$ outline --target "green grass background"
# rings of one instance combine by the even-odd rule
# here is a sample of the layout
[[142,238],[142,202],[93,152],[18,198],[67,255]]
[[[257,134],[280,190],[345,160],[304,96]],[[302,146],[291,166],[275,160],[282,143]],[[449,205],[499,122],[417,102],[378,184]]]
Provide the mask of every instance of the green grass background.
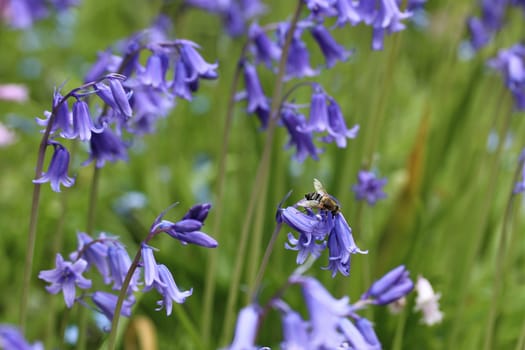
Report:
[[[460,44],[466,39],[465,18],[478,10],[476,1],[432,1],[426,6],[428,25],[420,28],[410,23],[405,31],[385,38],[385,51],[370,51],[371,30],[364,26],[336,30],[338,41],[357,51],[348,63],[342,63],[314,78],[340,103],[348,124],[360,123],[360,135],[343,150],[327,144],[320,161],[306,160],[302,165],[291,160],[292,151],[283,149],[288,135],[279,127],[273,145],[268,191],[248,237],[248,253],[241,258],[242,272],[236,310],[248,304],[247,288],[275,226],[274,215],[277,204],[289,190],[293,190],[289,205],[311,190],[314,176],[322,180],[329,192],[338,198],[360,248],[369,250],[369,254],[353,256],[351,276],[330,278],[330,273],[319,269],[327,263],[324,255],[308,273],[320,279],[335,296],[349,295],[355,301],[368,286],[367,281],[404,262],[414,278],[422,273],[442,295],[441,304],[445,317],[442,323],[431,328],[419,323],[420,315],[413,313],[414,295],[409,296],[405,313],[395,316],[380,307],[364,313],[375,321],[376,330],[385,349],[480,349],[515,349],[525,329],[525,248],[522,197],[517,195],[509,220],[512,239],[505,247],[503,269],[495,272],[497,250],[523,137],[523,114],[512,113],[512,101],[499,76],[486,68],[485,60],[523,38],[523,14],[513,11],[505,28],[489,46],[470,59],[462,59]],[[181,203],[167,214],[169,219],[176,220],[193,204],[204,199],[222,207],[219,233],[211,231],[217,219],[212,209],[205,231],[218,238],[220,244],[215,253],[199,247],[183,246],[168,237],[158,237],[151,243],[160,249],[156,259],[170,267],[179,286],[195,290],[184,305],[176,305],[173,316],[154,311],[157,296],[151,293],[140,298],[130,322],[122,326],[142,328],[141,338],[156,338],[160,349],[216,348],[225,345],[226,304],[237,259],[240,232],[265,140],[255,117],[246,117],[243,103],[237,104],[228,147],[223,201],[216,203],[217,181],[229,89],[242,43],[223,34],[218,18],[197,10],[179,11],[176,3],[163,6],[160,1],[85,0],[71,15],[43,20],[26,32],[0,27],[0,83],[25,83],[30,89],[30,101],[20,104],[0,101],[0,121],[17,131],[17,143],[0,149],[0,288],[0,322],[16,323],[30,208],[32,184],[39,134],[33,119],[50,109],[53,88],[67,80],[65,89],[77,87],[98,51],[149,25],[161,9],[174,19],[173,36],[197,41],[208,61],[219,60],[219,80],[203,83],[193,102],[180,101],[168,118],[159,121],[156,133],[135,141],[128,163],[108,164],[102,171],[95,229],[120,236],[133,254],[155,216],[172,202]],[[78,177],[75,186],[58,194],[43,186],[27,335],[30,340],[48,339],[49,315],[58,315],[51,333],[58,336],[61,320],[74,325],[78,311],[65,312],[61,297],[46,294],[43,282],[35,278],[38,270],[53,268],[57,237],[63,236],[63,255],[76,248],[76,232],[85,230],[92,168],[79,166],[87,157],[84,146],[78,146],[70,172]],[[287,232],[282,230],[263,280],[260,297],[263,304],[286,280],[295,267],[295,253],[283,249]],[[361,166],[370,162],[373,170],[388,178],[387,198],[373,207],[357,203],[350,189]],[[207,265],[211,254],[217,254],[216,283],[211,335],[205,339],[200,336]],[[130,190],[145,194],[148,204],[130,217],[117,213],[114,203]],[[282,334],[277,314],[270,314],[256,343],[277,348]],[[502,294],[497,300],[494,343],[484,344],[494,280],[502,281]],[[289,17],[295,2],[267,1],[270,10],[259,23],[279,21]],[[104,336],[90,319],[89,348],[97,348]],[[284,299],[304,312],[300,291],[292,287]],[[274,85],[273,76],[266,71],[261,76],[266,93],[270,96]],[[307,90],[298,90],[297,101],[309,100]],[[144,320],[153,327],[153,334],[139,324]],[[311,58],[316,65],[323,62],[318,53]],[[260,242],[255,237],[258,230],[263,233]]]

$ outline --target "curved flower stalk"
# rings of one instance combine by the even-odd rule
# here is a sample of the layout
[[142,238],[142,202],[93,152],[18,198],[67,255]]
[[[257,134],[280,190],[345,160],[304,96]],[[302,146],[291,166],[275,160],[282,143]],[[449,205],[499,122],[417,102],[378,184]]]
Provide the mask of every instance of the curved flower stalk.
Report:
[[[134,294],[142,288],[142,292],[147,292],[154,289],[163,297],[158,303],[158,310],[165,309],[168,316],[172,313],[173,302],[182,303],[192,294],[192,289],[184,291],[178,287],[168,267],[156,262],[154,254],[155,249],[147,243],[158,234],[163,232],[175,238],[185,245],[190,243],[208,247],[216,247],[217,243],[213,238],[200,231],[211,207],[208,203],[193,206],[182,219],[174,223],[163,219],[164,212],[156,218],[134,261],[131,260],[126,248],[117,238],[101,233],[96,239],[82,232],[78,232],[78,248],[68,256],[72,261],[65,261],[61,254],[56,255],[56,269],[40,271],[39,278],[51,284],[45,288],[52,294],[63,293],[66,306],[70,309],[76,302],[86,306],[90,300],[94,308],[111,320],[115,318],[119,301],[119,291],[122,298],[118,309],[119,315],[130,317],[135,300]],[[95,284],[83,275],[88,273],[99,278],[110,290],[91,289]],[[77,296],[76,287],[84,290],[81,295]]]
[[[228,350],[245,349],[260,349],[256,344],[258,330],[265,319],[264,315],[273,309],[279,312],[282,318],[283,338],[281,342],[281,349],[337,349],[341,348],[362,349],[382,349],[379,337],[375,334],[374,325],[369,320],[359,315],[359,311],[371,305],[386,305],[404,297],[413,290],[414,284],[409,277],[409,273],[403,265],[392,270],[376,281],[372,285],[362,298],[352,304],[348,296],[336,299],[316,278],[298,275],[292,275],[288,280],[286,286],[282,289],[263,307],[254,302],[240,311],[237,323],[234,339]],[[308,312],[308,319],[303,319],[300,313],[292,309],[285,301],[285,295],[289,287],[297,284],[301,289],[304,303]],[[293,304],[297,304],[296,297]]]

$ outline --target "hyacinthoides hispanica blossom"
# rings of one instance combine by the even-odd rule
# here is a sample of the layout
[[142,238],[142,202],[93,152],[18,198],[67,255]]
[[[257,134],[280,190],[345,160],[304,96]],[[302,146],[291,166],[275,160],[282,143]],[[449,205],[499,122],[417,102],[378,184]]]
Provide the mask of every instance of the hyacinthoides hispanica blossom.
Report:
[[11,27],[17,29],[28,29],[37,21],[45,18],[49,16],[52,10],[58,12],[66,11],[69,7],[76,6],[80,3],[80,0],[61,0],[57,1],[35,0],[7,0],[0,7],[0,21],[4,21]]
[[[56,294],[62,292],[67,309],[77,303],[95,309],[107,317],[112,323],[108,349],[114,349],[119,316],[129,317],[136,300],[134,295],[142,286],[142,292],[156,290],[161,297],[156,310],[164,309],[168,317],[172,312],[174,302],[181,304],[192,294],[192,290],[183,290],[178,287],[170,270],[166,265],[158,263],[155,258],[155,249],[149,242],[160,233],[165,233],[177,240],[183,245],[192,244],[208,248],[215,248],[218,244],[216,240],[201,230],[211,208],[211,204],[205,203],[192,206],[180,220],[173,222],[163,219],[167,209],[155,219],[146,237],[141,243],[133,261],[131,259],[125,246],[115,237],[101,233],[98,238],[93,238],[85,233],[77,233],[78,248],[68,256],[70,260],[65,260],[61,254],[56,255],[56,268],[39,272],[39,278],[49,283],[46,289],[49,293]],[[92,280],[85,277],[87,273],[100,279],[109,290],[94,289]],[[84,290],[78,296],[77,288]]]
[[[125,133],[137,135],[153,131],[157,119],[166,115],[175,104],[176,97],[191,100],[193,93],[198,90],[200,79],[217,79],[217,63],[207,63],[198,52],[199,45],[186,39],[166,40],[165,22],[160,22],[151,29],[137,34],[122,42],[114,52],[108,51],[100,54],[99,59],[86,75],[86,83],[64,95],[58,88],[54,91],[52,111],[45,113],[45,119],[37,119],[38,124],[45,127],[35,172],[34,186],[22,295],[20,307],[20,326],[24,327],[26,315],[26,308],[36,233],[37,219],[41,183],[50,182],[53,190],[59,193],[61,184],[68,188],[73,185],[75,179],[68,175],[70,155],[64,144],[57,141],[59,138],[90,143],[90,155],[83,165],[94,162],[95,167],[91,194],[89,203],[87,233],[91,233],[94,217],[99,168],[110,162],[128,159],[127,149],[131,144],[123,139]],[[42,174],[45,152],[48,146],[53,146],[54,152],[47,171]],[[138,59],[140,53],[145,50],[151,53],[145,65],[141,65]],[[95,117],[89,103],[98,103],[96,110],[99,115]]]
[[[414,285],[405,266],[401,265],[392,270],[373,283],[357,302],[351,304],[348,295],[337,300],[316,278],[304,276],[296,271],[287,281],[285,285],[264,304],[260,304],[255,300],[239,312],[235,333],[232,343],[225,349],[232,350],[260,349],[256,344],[258,331],[270,310],[276,310],[281,314],[282,320],[283,338],[280,344],[282,349],[337,349],[341,348],[362,349],[381,349],[381,343],[374,330],[373,324],[363,316],[359,315],[359,311],[371,305],[377,305],[384,306],[403,298],[414,289]],[[304,320],[299,312],[292,309],[285,301],[285,295],[293,285],[300,286],[309,318]],[[297,306],[297,297],[293,302]]]

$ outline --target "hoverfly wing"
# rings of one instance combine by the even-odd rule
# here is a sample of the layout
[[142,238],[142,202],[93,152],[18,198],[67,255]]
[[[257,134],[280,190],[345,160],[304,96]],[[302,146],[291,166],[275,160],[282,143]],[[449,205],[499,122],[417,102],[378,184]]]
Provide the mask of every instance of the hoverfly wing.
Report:
[[319,202],[315,200],[312,200],[302,199],[295,204],[298,206],[304,207],[307,208],[315,208],[319,206]]
[[326,195],[327,193],[322,184],[318,179],[314,178],[313,184],[316,192],[322,194],[322,195]]

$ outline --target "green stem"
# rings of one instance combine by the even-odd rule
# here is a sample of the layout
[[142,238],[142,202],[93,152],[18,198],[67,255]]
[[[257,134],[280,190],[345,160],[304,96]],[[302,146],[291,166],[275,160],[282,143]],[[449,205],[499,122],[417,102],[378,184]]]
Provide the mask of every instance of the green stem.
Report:
[[[223,140],[219,160],[217,180],[217,197],[214,216],[215,218],[212,231],[217,241],[220,241],[220,229],[224,206],[223,203],[227,156],[230,138],[230,133],[234,115],[234,109],[236,102],[235,98],[241,75],[242,67],[240,62],[244,57],[247,45],[244,45],[239,62],[236,67],[231,86],[222,140]],[[216,278],[217,264],[219,249],[215,249],[210,252],[207,267],[205,281],[202,320],[202,338],[207,348],[209,348],[211,337],[211,327],[213,316],[214,300],[214,296],[216,285]]]
[[[492,349],[496,319],[499,311],[503,281],[505,274],[506,276],[504,266],[506,261],[508,244],[512,239],[512,232],[509,232],[509,226],[512,219],[513,208],[515,196],[514,191],[514,187],[519,178],[523,165],[523,161],[520,161],[516,169],[505,211],[503,223],[499,237],[496,256],[495,255],[492,294],[492,298],[485,336],[484,349],[488,350]],[[499,142],[504,143],[504,138]]]
[[398,320],[396,329],[393,341],[391,348],[393,350],[399,350],[403,349],[402,345],[403,341],[403,336],[407,318],[407,313],[406,308],[405,308],[400,316],[399,320]]
[[252,218],[259,194],[259,190],[268,179],[269,164],[275,129],[277,125],[280,102],[284,82],[283,81],[289,49],[298,20],[304,4],[303,0],[298,0],[296,9],[286,36],[280,60],[272,99],[269,123],[264,147],[262,157],[257,170],[255,180],[252,187],[251,196],[248,204],[244,221],[242,226],[240,239],[234,266],[234,270],[229,290],[223,328],[220,343],[225,343],[230,336],[233,330],[234,316],[234,309],[237,298],[243,262],[245,254],[249,230]]

